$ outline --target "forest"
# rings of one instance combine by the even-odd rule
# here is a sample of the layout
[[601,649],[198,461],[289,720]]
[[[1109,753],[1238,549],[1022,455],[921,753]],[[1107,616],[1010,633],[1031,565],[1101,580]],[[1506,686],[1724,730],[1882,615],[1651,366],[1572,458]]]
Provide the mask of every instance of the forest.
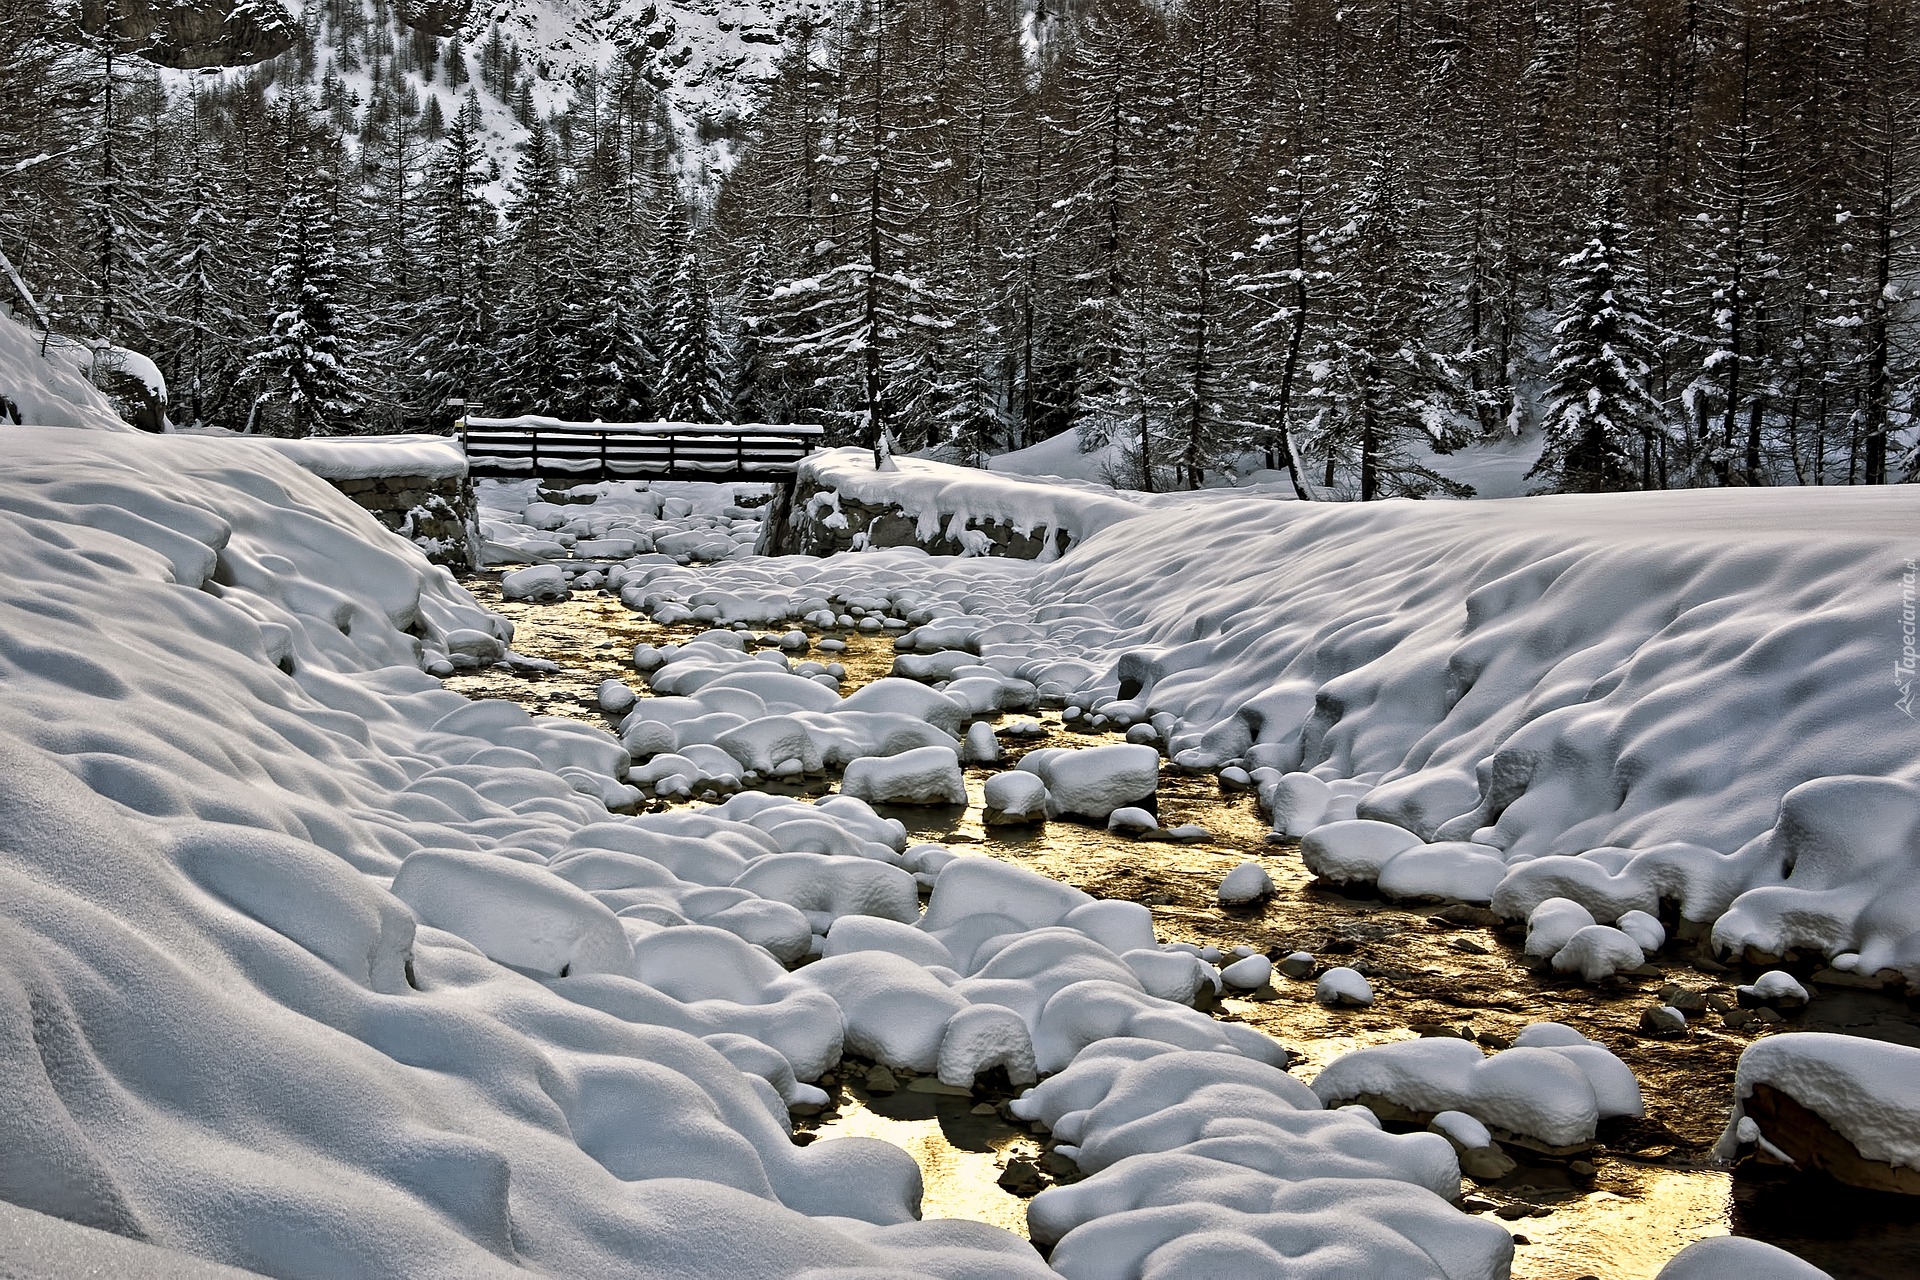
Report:
[[[1234,468],[1286,470],[1302,495],[1363,498],[1465,492],[1433,459],[1473,442],[1538,433],[1545,444],[1532,478],[1542,492],[1913,481],[1920,380],[1920,290],[1911,235],[1920,146],[1920,74],[1910,0],[868,0],[790,17],[776,74],[721,111],[677,106],[647,48],[608,51],[596,66],[560,72],[492,26],[449,39],[408,28],[386,0],[331,0],[308,7],[292,50],[257,66],[202,75],[157,69],[103,23],[85,32],[44,0],[0,0],[0,247],[42,313],[13,298],[14,318],[149,353],[169,378],[175,423],[287,434],[446,429],[445,401],[580,419],[820,422],[837,438],[973,460],[1073,430],[1085,449],[1109,446],[1114,483],[1151,489],[1195,487]],[[722,168],[695,162],[693,141],[732,157]]]

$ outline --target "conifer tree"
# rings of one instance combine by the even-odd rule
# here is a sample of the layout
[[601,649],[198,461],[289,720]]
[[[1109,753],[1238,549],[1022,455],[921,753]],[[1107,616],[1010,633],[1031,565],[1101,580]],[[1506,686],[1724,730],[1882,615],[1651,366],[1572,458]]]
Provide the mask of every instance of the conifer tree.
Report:
[[423,220],[418,253],[433,288],[419,322],[417,357],[422,374],[419,410],[430,415],[448,398],[475,399],[494,375],[493,343],[497,335],[497,215],[480,190],[492,175],[483,154],[478,104],[470,97],[462,106],[430,168],[422,192]]
[[255,427],[280,435],[337,434],[349,431],[361,398],[351,367],[353,348],[340,315],[337,228],[333,203],[337,194],[332,177],[310,157],[302,154],[288,169],[289,198],[269,290],[276,308],[264,340],[247,366],[247,378],[258,386]]
[[502,247],[500,330],[495,347],[495,375],[488,405],[502,413],[558,414],[564,408],[578,373],[571,358],[577,348],[572,331],[581,318],[569,303],[576,269],[570,201],[547,128],[537,123],[524,144],[514,179],[515,192]]
[[1628,229],[1621,220],[1617,197],[1608,190],[1592,220],[1586,244],[1561,264],[1570,275],[1566,304],[1553,332],[1556,338],[1543,408],[1544,450],[1530,475],[1553,476],[1561,490],[1590,491],[1654,487],[1655,441],[1663,431],[1663,410],[1645,386],[1657,337],[1640,307],[1636,260],[1628,248]]
[[712,318],[709,291],[698,253],[690,245],[683,253],[670,285],[659,334],[660,364],[655,396],[660,419],[696,423],[726,422],[729,409],[721,343]]
[[1338,462],[1349,461],[1357,472],[1357,496],[1362,500],[1439,491],[1466,496],[1471,490],[1436,473],[1411,453],[1417,445],[1449,450],[1460,441],[1462,420],[1470,420],[1471,402],[1462,370],[1449,353],[1429,343],[1436,294],[1428,260],[1410,225],[1410,199],[1401,163],[1391,156],[1375,154],[1356,188],[1343,229],[1332,239],[1331,252],[1336,265],[1330,291],[1332,306],[1314,357],[1320,373],[1314,390],[1323,410],[1320,445],[1327,462],[1327,484],[1333,484]]

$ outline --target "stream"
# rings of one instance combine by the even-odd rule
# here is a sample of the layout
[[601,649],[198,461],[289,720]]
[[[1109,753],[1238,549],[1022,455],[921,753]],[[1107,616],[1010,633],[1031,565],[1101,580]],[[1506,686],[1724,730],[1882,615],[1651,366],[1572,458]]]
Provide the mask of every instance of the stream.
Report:
[[[1622,977],[1598,989],[1529,970],[1521,960],[1522,930],[1496,923],[1487,912],[1342,894],[1315,882],[1291,845],[1275,844],[1250,792],[1223,791],[1216,778],[1163,765],[1158,807],[1162,826],[1197,822],[1212,838],[1196,844],[1131,839],[1063,820],[1031,828],[983,827],[979,800],[985,780],[1037,746],[1098,744],[1118,737],[1071,730],[1045,712],[1046,737],[1002,742],[1005,761],[966,770],[970,804],[936,809],[879,806],[919,840],[935,840],[1023,865],[1093,894],[1147,904],[1163,941],[1330,958],[1366,973],[1378,996],[1370,1008],[1332,1010],[1315,1003],[1312,983],[1275,975],[1272,987],[1222,999],[1208,1012],[1255,1026],[1291,1047],[1303,1079],[1350,1049],[1426,1034],[1463,1034],[1497,1048],[1530,1022],[1563,1021],[1618,1054],[1640,1080],[1647,1118],[1603,1128],[1597,1149],[1579,1161],[1526,1160],[1497,1184],[1468,1184],[1467,1209],[1505,1218],[1516,1236],[1516,1280],[1645,1280],[1692,1240],[1732,1231],[1785,1247],[1836,1276],[1893,1280],[1920,1272],[1920,1204],[1859,1191],[1732,1175],[1712,1166],[1711,1149],[1727,1120],[1738,1054],[1768,1026],[1732,1029],[1703,1014],[1680,1039],[1656,1039],[1639,1031],[1640,1016],[1671,983],[1693,993],[1725,993],[1752,976],[1727,970],[1682,941],[1652,957],[1660,976]],[[881,1138],[909,1150],[924,1170],[926,1216],[976,1218],[1025,1234],[1025,1199],[1048,1182],[1074,1180],[1072,1168],[994,1101],[927,1091],[930,1081],[877,1079],[851,1058],[820,1084],[835,1101],[817,1117],[796,1118],[796,1141],[855,1135]],[[594,700],[599,682],[614,677],[645,691],[629,660],[634,644],[689,639],[703,624],[661,627],[606,595],[581,595],[558,605],[504,602],[494,574],[462,582],[483,604],[515,622],[515,651],[559,664],[555,673],[485,669],[449,677],[446,686],[469,696],[509,698],[532,712],[612,727]],[[1776,1029],[1844,1032],[1920,1047],[1920,1017],[1905,997],[1822,985],[1817,999]],[[845,641],[843,694],[888,673],[894,654],[890,634],[834,632]],[[1275,895],[1249,908],[1222,909],[1213,896],[1222,875],[1247,859],[1257,859],[1275,880]],[[831,778],[769,789],[791,794],[827,794]]]

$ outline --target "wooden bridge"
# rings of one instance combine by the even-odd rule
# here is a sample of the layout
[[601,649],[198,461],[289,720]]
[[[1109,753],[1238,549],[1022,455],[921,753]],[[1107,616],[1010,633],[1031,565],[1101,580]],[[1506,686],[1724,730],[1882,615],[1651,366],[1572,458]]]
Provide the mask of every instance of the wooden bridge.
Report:
[[823,429],[816,425],[567,422],[537,415],[511,418],[464,417],[455,425],[473,477],[517,479],[539,477],[584,482],[624,479],[791,482],[799,460],[819,445]]

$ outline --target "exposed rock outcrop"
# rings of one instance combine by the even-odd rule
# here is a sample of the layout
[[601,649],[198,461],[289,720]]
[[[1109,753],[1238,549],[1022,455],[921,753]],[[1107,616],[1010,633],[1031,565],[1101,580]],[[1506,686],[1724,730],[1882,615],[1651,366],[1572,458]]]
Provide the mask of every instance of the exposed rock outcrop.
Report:
[[298,29],[297,22],[278,0],[172,0],[81,0],[80,21],[85,32],[97,36],[111,30],[118,35],[118,47],[165,66],[182,69],[248,65],[269,59],[293,47]]

